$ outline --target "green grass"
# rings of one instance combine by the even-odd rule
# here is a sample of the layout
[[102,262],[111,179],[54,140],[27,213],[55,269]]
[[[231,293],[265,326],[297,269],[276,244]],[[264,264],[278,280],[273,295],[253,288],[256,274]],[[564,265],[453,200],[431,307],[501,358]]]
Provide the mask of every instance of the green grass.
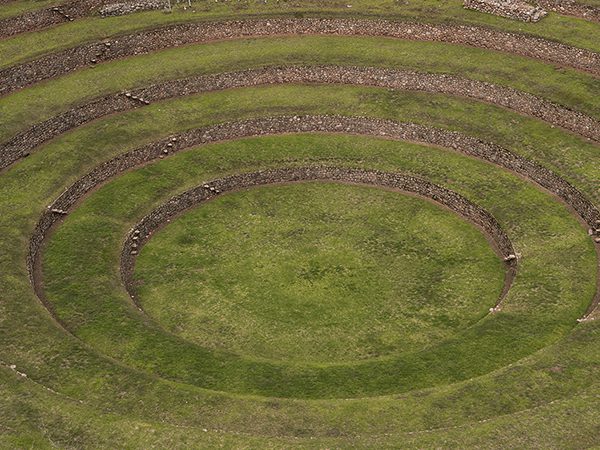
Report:
[[[599,147],[565,132],[499,108],[459,98],[367,88],[323,86],[276,86],[267,88],[238,89],[157,103],[147,108],[105,118],[59,137],[0,176],[0,448],[216,448],[387,448],[584,448],[598,446],[600,327],[597,322],[575,324],[595,291],[596,256],[585,231],[569,210],[535,186],[492,165],[437,148],[358,136],[304,134],[253,138],[195,148],[120,176],[92,194],[54,233],[44,255],[45,291],[74,336],[57,325],[32,293],[25,268],[28,240],[41,212],[64,188],[97,164],[144,143],[183,130],[229,120],[267,115],[317,113],[374,116],[437,126],[497,142],[558,172],[598,204]],[[192,275],[195,262],[210,250],[220,255],[218,270],[231,275],[221,283],[226,289],[236,288],[235,275],[247,277],[251,270],[234,259],[246,249],[259,255],[266,237],[280,242],[280,248],[307,262],[304,243],[281,233],[284,225],[301,224],[296,214],[308,215],[317,231],[330,224],[331,215],[311,216],[320,207],[337,211],[349,233],[326,241],[346,249],[334,258],[352,258],[363,236],[375,233],[395,239],[427,233],[434,216],[436,225],[450,221],[435,247],[443,248],[456,233],[476,232],[459,219],[427,203],[384,191],[338,185],[309,183],[275,188],[259,188],[228,195],[185,214],[150,241],[137,270],[152,272],[150,285],[180,290],[170,304],[166,295],[154,298],[162,309],[147,319],[134,308],[119,281],[118,256],[124,235],[137,220],[176,193],[216,177],[263,168],[320,164],[409,172],[453,189],[489,210],[501,223],[522,255],[518,275],[503,312],[456,329],[419,351],[418,347],[359,360],[357,347],[339,347],[344,354],[322,352],[317,343],[284,341],[285,345],[257,348],[260,330],[248,328],[253,335],[245,348],[236,340],[204,349],[197,333],[214,340],[216,334],[192,326],[184,340],[161,329],[177,319],[178,299],[192,299],[198,278],[168,271],[179,262]],[[599,117],[596,80],[588,76],[519,58],[444,45],[372,39],[311,37],[225,42],[170,50],[81,71],[0,99],[0,139],[90,97],[162,79],[272,64],[367,64],[451,73],[516,87]],[[456,2],[353,3],[357,14],[378,14],[383,8],[430,21],[474,21],[508,29],[523,29],[573,41],[597,42],[598,26],[555,16],[534,26],[464,11]],[[116,19],[83,21],[1,42],[2,48],[25,49],[17,58],[107,33],[188,18],[183,11],[170,15],[151,13]],[[352,295],[322,296],[316,299],[336,299],[345,318],[347,344],[357,340],[372,324],[342,308],[341,299],[353,300]],[[267,224],[275,203],[281,220],[270,230],[243,222],[251,198]],[[378,273],[390,275],[376,281],[383,292],[401,261],[379,257]],[[303,328],[315,330],[327,317],[327,309],[306,308]],[[210,10],[197,15],[230,15],[230,4],[200,3]],[[290,208],[302,188],[315,193],[303,207]],[[251,238],[234,250],[227,238],[251,230]],[[321,11],[341,7],[316,2],[297,6]],[[290,281],[284,267],[264,282]],[[277,8],[271,3],[249,6],[249,14]],[[387,223],[409,225],[395,234],[382,226]],[[187,231],[207,228],[215,242]],[[418,214],[398,215],[412,204],[418,204]],[[469,244],[469,251],[489,252],[488,246]],[[256,296],[254,312],[270,306]],[[223,218],[239,226],[233,230],[217,222]],[[241,316],[230,311],[227,320],[241,322]],[[324,271],[304,270],[313,280]],[[331,288],[335,280],[324,277],[319,281]],[[379,299],[368,305],[374,317]],[[419,268],[433,269],[430,258]],[[8,368],[13,363],[27,378]]]
[[170,331],[202,346],[262,358],[326,363],[359,360],[414,350],[449,337],[484,316],[499,298],[504,278],[502,263],[479,232],[455,215],[428,202],[377,189],[329,184],[304,183],[281,187],[260,188],[219,198],[183,216],[155,235],[140,255],[136,267],[137,296],[146,312]]

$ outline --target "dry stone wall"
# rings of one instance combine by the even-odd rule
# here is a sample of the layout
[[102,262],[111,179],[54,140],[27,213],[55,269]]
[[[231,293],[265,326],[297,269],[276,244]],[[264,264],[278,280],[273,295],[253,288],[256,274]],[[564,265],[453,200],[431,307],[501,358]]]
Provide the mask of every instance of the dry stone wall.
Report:
[[59,5],[27,12],[17,16],[0,20],[0,38],[6,38],[17,34],[41,29],[63,23],[94,14],[105,3],[110,0],[77,0],[66,2]]
[[111,0],[76,0],[65,2],[55,6],[34,10],[12,17],[0,20],[0,38],[5,38],[21,33],[35,31],[88,16],[99,14],[103,17],[124,15],[143,11],[164,9],[168,3],[164,0],[145,0],[122,2],[115,2]]
[[535,0],[536,4],[548,10],[554,11],[560,14],[570,15],[593,21],[600,22],[600,7],[589,5],[572,0]]

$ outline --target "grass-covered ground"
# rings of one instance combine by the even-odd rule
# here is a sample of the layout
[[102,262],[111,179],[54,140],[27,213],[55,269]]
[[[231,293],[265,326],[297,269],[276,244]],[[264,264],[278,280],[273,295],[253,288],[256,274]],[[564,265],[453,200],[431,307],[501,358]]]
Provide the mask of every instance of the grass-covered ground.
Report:
[[361,360],[423,348],[462,330],[485,315],[498,301],[504,279],[503,265],[479,231],[452,213],[425,201],[378,189],[325,183],[302,183],[287,186],[263,187],[222,197],[176,220],[155,236],[145,248],[136,265],[137,298],[146,312],[170,331],[202,346],[260,358],[328,363]]
[[[266,39],[244,40],[182,47],[104,64],[53,80],[38,84],[0,99],[0,113],[3,119],[0,125],[0,135],[4,139],[29,125],[48,118],[85,100],[170,79],[177,79],[195,75],[236,71],[258,67],[282,65],[349,65],[385,67],[455,75],[512,87],[578,110],[592,116],[600,118],[600,100],[596,94],[600,89],[600,79],[569,69],[557,70],[551,66],[519,56],[490,53],[480,49],[452,46],[436,43],[389,40],[364,37],[337,37],[309,36]],[[168,60],[170,64],[161,64],[161,60]]]
[[[577,323],[597,290],[597,254],[586,229],[566,206],[534,184],[499,167],[446,149],[365,136],[338,134],[296,134],[255,137],[195,147],[119,175],[88,195],[52,232],[42,253],[40,273],[49,312],[33,293],[25,263],[31,234],[41,213],[66,187],[101,163],[141,145],[183,131],[222,122],[255,117],[301,114],[332,114],[377,117],[453,130],[496,143],[554,170],[600,206],[600,150],[595,143],[508,110],[464,98],[352,86],[279,86],[234,89],[179,98],[100,119],[58,137],[0,174],[0,448],[291,448],[399,447],[436,448],[581,448],[598,446],[600,331],[597,321]],[[369,65],[450,74],[510,86],[600,118],[599,78],[525,58],[450,45],[382,39],[294,36],[193,45],[107,63],[39,84],[0,98],[0,142],[40,121],[98,96],[169,79],[272,65],[303,64]],[[157,233],[142,250],[135,272],[137,297],[145,312],[137,310],[119,279],[119,256],[125,235],[136,222],[170,197],[214,178],[272,167],[306,166],[319,164],[409,173],[453,190],[492,213],[511,239],[520,257],[515,281],[500,313],[487,314],[502,289],[504,266],[477,229],[449,211],[424,200],[370,187],[328,183],[304,183],[263,187],[227,194],[183,214]],[[318,2],[219,3],[195,2],[196,11],[154,12],[112,19],[91,18],[0,41],[0,65],[7,66],[40,54],[107,36],[178,21],[279,14],[380,16],[410,20],[475,24],[535,34],[582,47],[598,48],[599,25],[553,14],[538,24],[525,24],[463,10],[459,1],[381,2],[366,0],[347,5]],[[47,4],[20,0],[0,6],[0,18]]]

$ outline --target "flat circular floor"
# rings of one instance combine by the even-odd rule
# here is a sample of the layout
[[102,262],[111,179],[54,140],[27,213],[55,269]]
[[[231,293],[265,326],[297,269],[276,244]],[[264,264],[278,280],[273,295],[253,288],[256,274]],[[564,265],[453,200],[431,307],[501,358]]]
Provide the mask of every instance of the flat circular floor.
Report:
[[145,311],[168,330],[202,346],[234,353],[248,357],[321,363],[361,360],[419,349],[451,336],[481,318],[498,301],[504,278],[504,266],[480,230],[454,213],[427,200],[373,187],[324,182],[306,182],[294,184],[263,186],[224,195],[185,213],[157,232],[141,251],[135,270],[136,297]]

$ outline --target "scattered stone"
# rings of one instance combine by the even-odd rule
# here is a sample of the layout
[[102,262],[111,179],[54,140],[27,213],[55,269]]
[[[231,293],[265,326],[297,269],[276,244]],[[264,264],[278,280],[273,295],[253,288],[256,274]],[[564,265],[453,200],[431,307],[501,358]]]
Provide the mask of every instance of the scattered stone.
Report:
[[100,9],[100,15],[104,17],[113,16],[120,16],[142,11],[166,9],[168,8],[168,2],[161,0],[139,0],[134,2],[124,2],[108,4]]
[[520,0],[464,0],[464,7],[467,9],[475,10],[508,18],[528,22],[536,22],[546,16],[547,12],[543,9]]

